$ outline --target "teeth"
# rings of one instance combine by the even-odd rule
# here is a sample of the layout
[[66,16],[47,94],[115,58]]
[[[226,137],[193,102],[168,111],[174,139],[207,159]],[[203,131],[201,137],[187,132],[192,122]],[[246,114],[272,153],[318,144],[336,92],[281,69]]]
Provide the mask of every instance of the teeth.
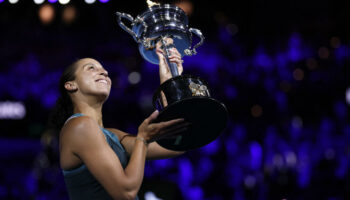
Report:
[[103,83],[107,84],[107,81],[102,79],[97,81],[97,82]]

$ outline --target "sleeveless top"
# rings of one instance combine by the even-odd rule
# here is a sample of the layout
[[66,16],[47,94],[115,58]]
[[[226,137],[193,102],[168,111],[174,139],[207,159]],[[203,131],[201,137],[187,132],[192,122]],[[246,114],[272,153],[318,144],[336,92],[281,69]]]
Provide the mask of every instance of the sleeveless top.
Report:
[[[69,198],[72,200],[90,200],[88,199],[95,200],[108,200],[112,199],[112,198],[98,181],[94,177],[87,168],[85,164],[83,164],[75,169],[69,170],[62,170],[64,178],[68,192]],[[127,153],[124,148],[119,141],[117,136],[111,132],[101,127],[101,129],[106,139],[109,146],[111,147],[118,157],[120,161],[123,168],[127,167],[128,159]],[[84,115],[80,113],[76,113],[71,116],[66,122],[71,119],[77,117]],[[136,200],[138,199],[136,196]]]

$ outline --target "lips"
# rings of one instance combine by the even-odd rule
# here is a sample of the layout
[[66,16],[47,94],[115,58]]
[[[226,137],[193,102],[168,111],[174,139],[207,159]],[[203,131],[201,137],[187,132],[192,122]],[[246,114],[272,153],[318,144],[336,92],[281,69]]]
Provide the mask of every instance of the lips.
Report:
[[108,84],[108,81],[105,79],[97,79],[96,82],[103,83],[104,84]]

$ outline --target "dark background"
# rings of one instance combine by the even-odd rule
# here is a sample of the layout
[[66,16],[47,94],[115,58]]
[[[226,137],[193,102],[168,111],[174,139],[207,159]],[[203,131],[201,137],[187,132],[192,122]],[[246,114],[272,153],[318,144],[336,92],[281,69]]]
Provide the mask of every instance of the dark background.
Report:
[[[202,31],[206,39],[195,56],[184,58],[185,73],[199,76],[208,81],[213,96],[225,104],[229,112],[229,123],[218,139],[206,146],[189,152],[177,158],[147,162],[144,183],[139,195],[142,199],[149,190],[163,199],[349,199],[350,179],[349,169],[350,144],[349,104],[350,100],[349,81],[349,7],[342,2],[328,0],[314,1],[275,1],[256,0],[252,1],[189,1],[193,8],[189,18],[189,25]],[[106,127],[113,127],[135,134],[138,126],[152,111],[151,98],[159,83],[157,66],[146,62],[139,54],[136,42],[117,25],[115,11],[128,13],[135,17],[147,8],[145,1],[110,1],[106,3],[96,2],[90,5],[81,0],[72,1],[66,5],[46,2],[37,6],[33,1],[20,0],[16,5],[4,0],[0,5],[0,199],[68,199],[58,162],[57,143],[53,132],[47,128],[47,120],[58,96],[58,80],[63,69],[78,58],[92,57],[100,61],[109,72],[113,83],[111,94],[104,107],[104,123]],[[55,13],[52,21],[44,23],[38,15],[41,8],[49,4]],[[10,115],[20,104],[26,110],[25,115],[17,118]],[[76,14],[72,21],[63,20],[67,8],[75,10]],[[129,75],[133,72],[141,76],[140,81],[134,84],[129,81]]]

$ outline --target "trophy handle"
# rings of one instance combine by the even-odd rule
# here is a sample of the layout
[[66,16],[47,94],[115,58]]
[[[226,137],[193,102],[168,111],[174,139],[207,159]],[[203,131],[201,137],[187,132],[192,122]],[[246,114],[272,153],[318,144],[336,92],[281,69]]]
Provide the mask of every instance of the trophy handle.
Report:
[[184,50],[184,52],[187,56],[191,56],[196,54],[197,52],[196,53],[196,48],[197,48],[203,44],[205,38],[202,33],[199,29],[191,28],[190,27],[189,32],[190,32],[194,34],[200,38],[200,40],[192,49],[190,48]]
[[122,18],[124,18],[128,20],[132,23],[134,23],[134,18],[129,14],[124,13],[116,12],[117,17],[118,16],[117,20],[120,27],[127,32],[133,37],[135,41],[139,43],[139,41],[140,41],[135,32],[134,32],[122,22]]

